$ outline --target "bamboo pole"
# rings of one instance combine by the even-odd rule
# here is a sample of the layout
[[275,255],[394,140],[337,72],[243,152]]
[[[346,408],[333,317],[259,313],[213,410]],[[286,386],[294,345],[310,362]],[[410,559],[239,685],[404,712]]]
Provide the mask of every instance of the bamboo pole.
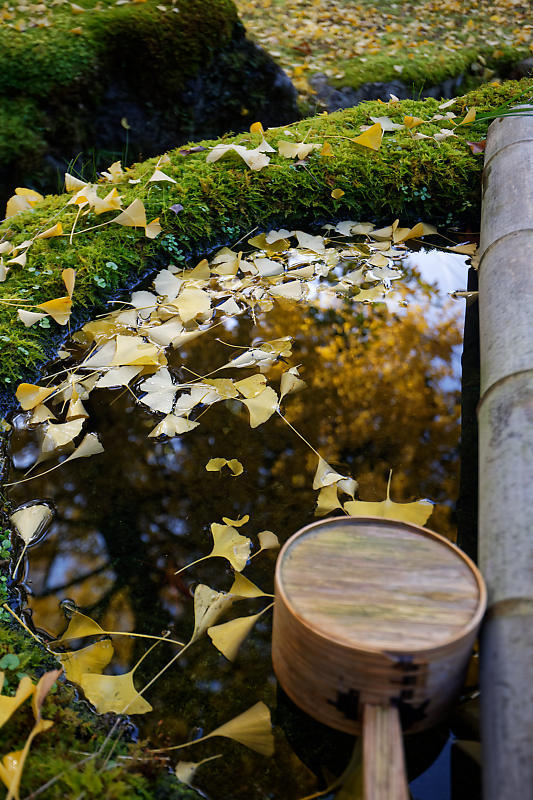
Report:
[[484,799],[489,800],[533,800],[533,247],[533,116],[498,118],[489,128],[484,167],[479,274],[480,288],[481,397],[478,409],[480,469],[479,492],[479,562],[488,587],[488,612],[481,639],[481,699]]

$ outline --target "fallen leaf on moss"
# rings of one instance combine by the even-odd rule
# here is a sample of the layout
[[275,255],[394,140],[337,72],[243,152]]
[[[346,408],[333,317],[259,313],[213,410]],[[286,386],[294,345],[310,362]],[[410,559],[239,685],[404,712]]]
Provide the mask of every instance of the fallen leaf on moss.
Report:
[[205,160],[209,163],[215,162],[227,158],[235,158],[235,156],[243,160],[250,169],[257,172],[267,166],[270,162],[270,158],[258,148],[250,150],[241,145],[221,145],[215,146],[207,156]]
[[357,137],[350,139],[354,143],[376,151],[380,148],[383,136],[383,130],[381,124],[378,122],[373,125]]
[[27,327],[31,326],[47,316],[46,312],[41,313],[28,311],[24,309],[17,309],[17,315],[20,321]]
[[61,236],[63,232],[63,227],[61,222],[55,223],[55,225],[41,233],[37,234],[36,239],[46,239]]
[[324,144],[312,144],[301,142],[294,143],[284,140],[278,140],[277,145],[279,154],[288,159],[291,158],[297,158],[301,160],[305,159],[313,150],[321,150]]
[[42,309],[47,314],[53,318],[55,322],[62,326],[66,325],[70,318],[72,307],[72,298],[67,295],[67,296],[51,300],[41,304],[39,304],[35,307]]
[[161,181],[173,183],[175,184],[176,182],[175,180],[162,171],[157,168],[147,182],[161,182]]
[[[33,683],[28,676],[24,676],[20,680],[14,696],[0,695],[0,727],[4,725],[14,712],[29,696],[33,694],[35,688]],[[4,683],[4,673],[0,671],[0,688],[2,688]]]

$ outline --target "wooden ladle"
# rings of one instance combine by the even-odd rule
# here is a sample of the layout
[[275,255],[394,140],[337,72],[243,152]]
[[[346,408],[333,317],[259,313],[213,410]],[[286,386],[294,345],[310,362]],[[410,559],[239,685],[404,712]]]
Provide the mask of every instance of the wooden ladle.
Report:
[[289,697],[305,712],[333,728],[352,734],[363,734],[363,780],[365,800],[405,800],[409,798],[403,752],[402,732],[411,733],[431,726],[446,712],[460,691],[476,634],[486,606],[486,592],[482,576],[471,560],[445,538],[422,527],[401,521],[379,518],[337,517],[309,525],[290,537],[280,552],[276,568],[272,656],[276,676]]

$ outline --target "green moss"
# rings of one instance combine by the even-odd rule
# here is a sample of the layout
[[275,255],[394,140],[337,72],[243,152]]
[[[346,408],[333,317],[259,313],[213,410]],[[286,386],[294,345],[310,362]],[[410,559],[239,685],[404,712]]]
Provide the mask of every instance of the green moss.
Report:
[[[399,217],[403,224],[421,219],[438,224],[477,222],[480,209],[481,156],[473,155],[467,143],[484,137],[488,122],[456,128],[456,135],[438,143],[433,140],[416,140],[407,129],[386,135],[378,153],[349,142],[372,115],[386,114],[401,122],[405,113],[429,120],[438,109],[438,101],[432,99],[385,105],[373,101],[345,111],[304,120],[290,126],[291,141],[330,142],[334,157],[323,157],[315,151],[301,167],[275,153],[268,168],[253,173],[239,160],[207,164],[204,151],[185,156],[175,150],[163,168],[177,183],[147,184],[146,180],[156,162],[155,158],[134,167],[128,177],[142,180],[138,186],[126,181],[118,186],[125,206],[139,195],[145,204],[148,220],[160,216],[163,234],[149,241],[140,230],[111,225],[75,237],[71,246],[68,236],[40,241],[33,246],[25,269],[14,267],[0,289],[0,297],[14,297],[34,304],[65,294],[59,273],[69,265],[78,270],[75,297],[74,326],[141,275],[167,262],[180,263],[191,255],[213,246],[234,242],[251,230],[277,224],[297,226],[339,218],[390,220]],[[32,373],[46,355],[51,355],[64,331],[52,322],[49,329],[25,328],[16,318],[16,305],[3,305],[0,311],[0,335],[1,379],[5,387],[14,389],[19,379]],[[30,213],[9,219],[10,241],[22,241],[50,225],[50,220],[60,212],[65,231],[71,231],[75,208],[65,206],[67,196],[49,196]],[[459,115],[473,105],[480,113],[510,102],[518,93],[532,88],[531,80],[483,87],[458,100],[453,109]],[[254,146],[260,142],[257,135],[224,136],[223,143],[237,142]],[[273,144],[285,137],[284,128],[268,130],[267,139]],[[427,123],[416,130],[429,135],[438,131],[443,122]],[[331,189],[342,188],[346,194],[338,201],[331,199]],[[105,217],[89,217],[83,225],[100,224]],[[184,205],[177,216],[170,208],[175,202]],[[205,148],[217,143],[204,141]]]
[[[83,794],[83,798],[114,800],[128,800],[135,798],[142,800],[198,800],[199,794],[180,784],[167,770],[164,762],[143,761],[141,747],[131,742],[127,726],[118,727],[111,742],[122,729],[122,735],[110,761],[105,762],[110,746],[106,739],[114,720],[114,715],[99,717],[91,713],[86,703],[79,700],[75,690],[60,679],[45,700],[41,716],[54,722],[53,727],[35,738],[24,770],[21,787],[21,796],[25,796],[49,781],[53,781],[43,796],[47,800],[73,800]],[[44,671],[59,667],[53,657],[27,634],[9,624],[5,624],[0,630],[0,667],[5,673],[3,694],[14,694],[20,678],[27,674],[35,683]],[[22,748],[34,722],[31,704],[28,699],[0,729],[0,751],[2,755]],[[88,754],[96,753],[101,747],[103,756],[96,758],[87,758]]]

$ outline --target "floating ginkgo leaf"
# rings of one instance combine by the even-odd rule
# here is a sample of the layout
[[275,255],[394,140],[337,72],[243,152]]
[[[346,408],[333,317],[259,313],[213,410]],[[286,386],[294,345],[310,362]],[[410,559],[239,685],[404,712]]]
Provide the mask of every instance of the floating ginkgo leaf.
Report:
[[323,516],[338,508],[342,508],[342,504],[338,497],[338,483],[333,483],[320,489],[314,516]]
[[110,639],[95,642],[79,650],[75,651],[58,654],[57,657],[63,667],[66,678],[70,681],[81,685],[81,679],[84,674],[101,674],[105,668],[110,662],[113,656],[114,649]]
[[306,249],[310,250],[315,253],[320,254],[325,253],[325,244],[323,236],[314,236],[302,231],[295,231],[299,246]]
[[233,520],[227,517],[222,517],[223,522],[227,525],[232,526],[237,528],[242,526],[248,522],[250,518],[248,513],[241,518],[236,520]]
[[357,501],[349,501],[344,504],[344,508],[351,516],[359,516],[382,517],[394,519],[412,523],[423,526],[429,518],[433,510],[433,504],[429,501],[423,500],[407,503],[399,503],[393,502],[390,498],[390,488],[392,476],[392,472],[390,473],[387,488],[387,496],[385,500],[377,502]]
[[231,607],[235,599],[231,594],[216,591],[204,584],[199,584],[194,591],[194,609],[195,623],[193,632],[190,642],[191,643],[202,637],[211,626],[215,624],[222,614]]
[[147,436],[154,438],[163,435],[171,437],[188,432],[199,426],[199,423],[173,414],[168,414]]
[[9,518],[15,527],[18,534],[24,543],[23,548],[13,572],[14,576],[29,545],[41,536],[44,531],[53,519],[53,513],[48,505],[40,503],[35,503],[23,507],[14,512]]
[[241,401],[248,409],[250,416],[250,427],[255,428],[267,421],[275,412],[278,406],[278,398],[276,392],[270,387],[266,387],[260,394],[253,398]]
[[373,125],[357,137],[352,139],[353,142],[360,145],[373,150],[378,150],[381,145],[383,134],[383,130],[381,124],[378,122]]
[[296,367],[292,367],[282,375],[280,386],[280,402],[287,394],[299,392],[306,387],[306,383],[299,377],[298,368]]
[[105,451],[99,440],[97,434],[93,433],[88,433],[73,453],[69,455],[66,461],[71,461],[80,458],[85,458]]
[[320,456],[313,483],[313,489],[316,490],[335,483],[346,478],[338,473]]
[[279,540],[276,534],[269,530],[265,530],[258,533],[258,537],[260,545],[260,550],[275,549],[279,549],[280,545]]
[[230,594],[239,598],[256,598],[264,596],[272,596],[264,592],[250,580],[240,573],[236,573],[235,576],[234,581],[229,591]]
[[180,782],[191,787],[196,772],[200,766],[210,761],[220,758],[222,755],[214,755],[196,762],[191,762],[179,761],[175,767],[175,772],[176,776]]
[[[166,360],[155,345],[146,342],[139,336],[131,336],[117,335],[115,342],[115,353],[109,366],[145,365],[143,366],[157,366],[166,364]],[[90,361],[86,361],[83,365],[87,366]],[[95,363],[90,366],[96,366]]]
[[152,707],[135,688],[133,681],[134,669],[121,675],[102,675],[87,673],[81,676],[80,684],[88,700],[93,704],[98,714],[113,712],[120,714],[143,714],[151,711]]
[[[35,687],[29,676],[23,676],[20,680],[14,696],[0,695],[0,727],[4,725],[14,712],[27,698],[33,694]],[[4,681],[4,673],[0,671],[0,689],[3,685]]]
[[269,709],[263,702],[259,702],[249,709],[210,733],[204,739],[220,736],[234,740],[259,753],[266,756],[274,755],[274,740]]
[[139,385],[139,390],[147,393],[141,398],[141,402],[146,405],[154,411],[159,411],[169,415],[173,408],[175,396],[178,390],[167,368],[163,367],[152,376]]
[[41,309],[49,315],[60,325],[66,325],[68,322],[71,314],[72,306],[72,298],[68,295],[64,297],[54,299],[38,305],[36,307]]
[[243,380],[235,381],[233,385],[238,392],[248,399],[253,398],[261,394],[266,387],[266,377],[259,373],[257,373]]
[[235,660],[240,647],[248,635],[263,612],[262,611],[254,615],[234,619],[222,624],[210,627],[207,632],[214,646],[230,661]]
[[20,383],[16,391],[16,396],[23,410],[29,410],[34,408],[40,404],[55,391],[55,387],[46,387],[25,383]]
[[179,749],[193,745],[210,738],[217,736],[225,737],[238,742],[251,749],[263,755],[270,756],[274,754],[274,738],[272,732],[272,726],[269,709],[263,702],[259,702],[249,709],[210,733],[195,740],[171,747],[159,749],[152,752],[160,752]]
[[123,366],[110,369],[98,379],[95,385],[95,388],[112,388],[126,385],[141,372],[143,366]]
[[191,321],[200,315],[204,315],[209,311],[211,304],[211,300],[209,294],[203,290],[198,288],[185,288],[174,301],[173,305],[177,308],[179,314],[182,322],[186,323]]
[[72,640],[89,636],[105,634],[105,632],[98,623],[89,617],[74,609],[73,614],[65,631],[59,639],[55,640],[54,644],[63,643]]
[[243,467],[240,461],[233,459],[228,460],[224,458],[212,458],[207,462],[205,469],[208,471],[221,471],[224,466],[228,466],[234,477],[243,474]]

